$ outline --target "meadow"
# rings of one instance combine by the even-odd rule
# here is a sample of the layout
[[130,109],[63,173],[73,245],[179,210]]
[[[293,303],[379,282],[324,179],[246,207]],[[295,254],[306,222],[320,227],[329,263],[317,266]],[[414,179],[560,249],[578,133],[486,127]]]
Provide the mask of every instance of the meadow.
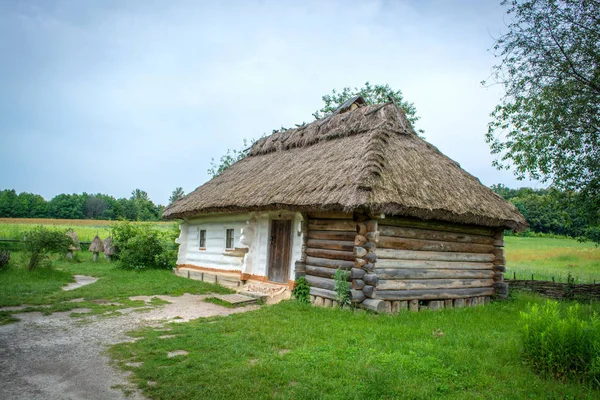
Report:
[[505,253],[507,270],[505,274],[505,278],[531,279],[532,273],[535,280],[554,280],[558,282],[566,282],[569,275],[575,279],[575,283],[600,283],[600,248],[590,241],[582,243],[572,239],[522,237],[506,236],[505,241]]
[[[262,306],[258,311],[224,317],[217,317],[170,325],[169,338],[151,328],[130,332],[138,341],[111,346],[110,355],[121,368],[132,372],[130,378],[151,399],[226,398],[364,399],[423,398],[474,399],[485,398],[564,398],[575,399],[600,398],[600,392],[592,387],[572,381],[559,381],[535,374],[522,358],[521,315],[532,304],[543,304],[545,300],[534,294],[514,292],[508,301],[501,301],[482,307],[393,315],[377,315],[361,311],[315,308],[291,300],[272,306]],[[221,287],[178,277],[167,270],[129,271],[123,270],[103,259],[94,263],[89,252],[81,251],[72,262],[61,256],[54,257],[53,267],[28,271],[22,268],[23,254],[14,251],[10,267],[0,272],[0,306],[30,305],[25,311],[41,311],[46,314],[83,307],[107,317],[120,316],[118,308],[133,307],[143,310],[148,305],[128,299],[135,295],[226,293],[230,291]],[[600,279],[597,269],[600,250],[591,244],[562,239],[506,237],[506,247],[509,269],[507,273],[553,275],[572,273],[590,279]],[[60,287],[73,280],[72,274],[90,275],[101,278],[95,283],[70,292],[63,292]],[[15,322],[13,312],[0,311],[0,324]],[[176,350],[187,350],[189,355],[169,358],[167,353]],[[76,225],[69,220],[73,227],[108,227],[95,221],[89,225]],[[17,232],[22,223],[7,224]],[[599,311],[600,305],[593,303],[586,306]],[[76,298],[84,298],[83,302],[70,302]],[[59,230],[66,225],[53,224]]]
[[[17,218],[0,218],[0,239],[5,239],[22,240],[25,232],[39,225],[41,225],[49,229],[58,230],[63,230],[72,229],[78,236],[80,242],[91,242],[97,233],[103,239],[110,235],[110,228],[117,221],[99,220],[75,220],[71,219]],[[167,229],[175,223],[173,222],[134,222],[137,223],[148,223],[156,227],[163,229]]]

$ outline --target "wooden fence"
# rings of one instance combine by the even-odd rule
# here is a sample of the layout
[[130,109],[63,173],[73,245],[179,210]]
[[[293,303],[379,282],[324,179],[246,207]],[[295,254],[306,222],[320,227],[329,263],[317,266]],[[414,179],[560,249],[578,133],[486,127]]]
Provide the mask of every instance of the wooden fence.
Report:
[[566,283],[562,283],[549,281],[533,280],[509,280],[505,280],[509,285],[510,290],[524,290],[534,292],[546,297],[557,299],[571,299],[600,300],[600,284],[576,284],[572,282]]

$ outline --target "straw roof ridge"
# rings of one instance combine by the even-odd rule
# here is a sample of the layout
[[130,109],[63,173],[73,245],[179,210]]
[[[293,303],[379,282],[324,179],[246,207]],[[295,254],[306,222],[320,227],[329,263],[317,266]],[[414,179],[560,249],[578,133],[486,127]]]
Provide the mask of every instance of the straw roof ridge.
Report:
[[[402,112],[396,116],[393,103],[380,104],[360,107],[352,111],[331,116],[313,122],[301,127],[278,132],[258,140],[251,148],[248,154],[249,157],[267,154],[272,152],[289,150],[294,148],[311,146],[324,141],[337,139],[376,130],[385,126],[396,133],[415,133],[411,126],[410,131],[404,130],[397,118],[407,118]],[[403,126],[410,126],[407,119]]]
[[305,212],[327,210],[369,210],[386,214],[508,228],[516,230],[524,229],[527,225],[524,218],[516,208],[486,187],[475,177],[462,169],[458,163],[444,155],[438,148],[418,137],[404,113],[392,103],[358,107],[353,110],[333,115],[298,128],[275,133],[259,140],[250,148],[248,156],[234,164],[219,175],[165,209],[162,215],[167,218],[185,218],[207,213],[259,211],[273,209],[285,209]]

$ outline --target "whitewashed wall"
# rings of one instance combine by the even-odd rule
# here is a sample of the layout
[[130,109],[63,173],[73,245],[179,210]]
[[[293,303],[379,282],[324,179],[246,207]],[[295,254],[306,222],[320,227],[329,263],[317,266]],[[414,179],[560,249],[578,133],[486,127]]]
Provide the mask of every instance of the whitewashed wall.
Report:
[[[292,245],[289,269],[290,273],[289,279],[294,280],[295,262],[301,258],[302,240],[300,224],[302,220],[302,214],[282,211],[264,213],[224,214],[215,214],[203,216],[185,221],[180,227],[180,236],[177,241],[180,245],[179,250],[178,265],[190,265],[207,268],[225,270],[234,270],[253,275],[266,276],[268,263],[270,222],[272,218],[292,217]],[[226,248],[226,229],[234,229],[234,247],[241,248],[249,248],[246,259],[224,255]],[[206,250],[199,250],[199,230],[206,230]],[[252,243],[248,246],[239,243],[244,228],[246,237],[250,231],[251,237],[246,239]],[[249,225],[251,229],[247,229]]]

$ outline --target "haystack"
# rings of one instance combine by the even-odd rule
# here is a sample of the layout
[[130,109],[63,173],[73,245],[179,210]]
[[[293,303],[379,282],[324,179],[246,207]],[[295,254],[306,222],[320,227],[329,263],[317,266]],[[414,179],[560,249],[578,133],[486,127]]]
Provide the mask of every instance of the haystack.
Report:
[[73,241],[73,244],[69,246],[67,256],[68,260],[73,258],[73,253],[74,251],[78,251],[82,248],[80,248],[80,243],[77,234],[71,229],[67,231],[66,235],[70,237]]
[[96,235],[90,245],[89,250],[91,253],[92,251],[94,255],[93,257],[93,261],[97,261],[99,252],[103,252],[104,250],[103,242],[102,241],[98,235]]
[[105,258],[111,261],[113,256],[117,253],[113,245],[113,241],[111,237],[109,236],[104,240],[103,244],[104,250],[104,254]]

